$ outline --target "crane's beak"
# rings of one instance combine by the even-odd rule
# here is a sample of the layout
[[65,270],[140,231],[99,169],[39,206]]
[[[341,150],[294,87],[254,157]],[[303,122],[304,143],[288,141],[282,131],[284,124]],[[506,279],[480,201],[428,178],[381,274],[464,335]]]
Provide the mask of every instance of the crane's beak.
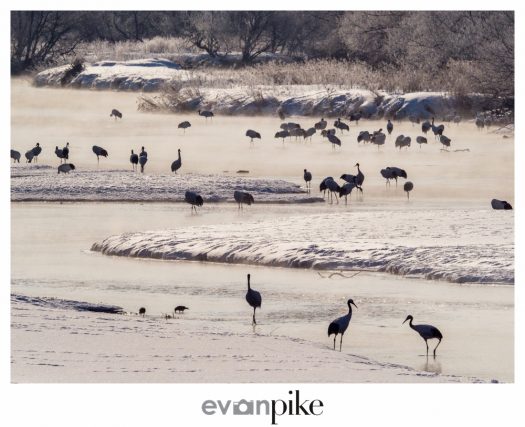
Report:
[[353,302],[350,304],[355,305],[353,306],[357,309],[358,308]]
[[401,323],[404,324],[408,319],[409,318],[405,319],[405,321]]

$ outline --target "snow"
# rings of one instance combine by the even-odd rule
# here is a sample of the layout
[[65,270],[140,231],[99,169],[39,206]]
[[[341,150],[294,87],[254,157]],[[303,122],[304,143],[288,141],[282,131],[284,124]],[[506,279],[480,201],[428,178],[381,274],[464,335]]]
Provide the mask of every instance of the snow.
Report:
[[16,201],[149,201],[162,201],[183,202],[185,191],[190,190],[201,194],[206,202],[233,202],[233,194],[236,189],[252,193],[256,203],[303,203],[324,201],[321,197],[311,196],[294,183],[276,179],[253,178],[241,176],[201,174],[168,175],[162,174],[143,175],[129,171],[115,170],[75,170],[66,175],[57,173],[54,167],[35,165],[29,168],[13,166],[11,178],[11,200]]
[[[109,255],[170,260],[187,260],[329,270],[366,270],[461,283],[514,284],[514,272],[513,215],[501,216],[495,222],[492,210],[449,209],[445,210],[392,209],[387,216],[381,211],[364,210],[331,214],[317,214],[243,223],[193,227],[178,229],[126,233],[109,237],[93,245],[91,249]],[[456,218],[462,218],[461,228],[456,225]]]
[[395,382],[399,383],[434,382],[449,383],[486,382],[480,378],[426,372],[390,362],[380,362],[367,357],[333,350],[327,345],[320,346],[301,338],[290,338],[277,333],[272,325],[260,326],[256,334],[249,328],[239,327],[224,319],[216,319],[203,326],[202,321],[188,313],[168,321],[160,316],[119,315],[75,310],[76,301],[64,301],[60,304],[46,305],[37,300],[14,294],[11,298],[13,348],[12,353],[12,379],[15,383],[64,382],[175,382],[179,383],[224,382],[304,382]]
[[[383,91],[371,91],[366,89],[310,85],[260,86],[238,86],[226,88],[198,88],[184,103],[185,109],[190,105],[193,109],[204,108],[213,109],[215,113],[230,115],[252,115],[259,114],[274,115],[277,108],[281,105],[286,115],[299,115],[303,116],[320,115],[343,116],[360,110],[369,118],[379,118],[386,116],[405,119],[412,115],[416,115],[422,118],[441,117],[455,112],[454,98],[447,94],[439,92],[422,92],[402,94],[389,94]],[[181,82],[208,78],[205,71],[189,71],[181,69],[180,65],[165,59],[149,58],[140,60],[122,61],[102,61],[85,65],[85,69],[68,83],[66,87],[89,89],[113,89],[129,91],[159,92],[166,83]],[[61,86],[61,79],[69,65],[46,69],[37,74],[34,80],[35,86]],[[161,96],[154,96],[155,102],[164,107],[176,111],[180,109],[181,105],[170,105],[170,101]],[[143,104],[143,108],[151,108],[151,104]]]
[[[150,91],[159,90],[163,84],[175,78],[182,79],[185,73],[177,63],[164,59],[153,58],[140,60],[122,61],[102,61],[91,64],[87,64],[82,72],[72,79],[69,85],[73,87],[93,89],[102,89],[137,90]],[[45,70],[37,74],[34,81],[37,86],[60,86],[62,76],[70,65],[66,65]]]

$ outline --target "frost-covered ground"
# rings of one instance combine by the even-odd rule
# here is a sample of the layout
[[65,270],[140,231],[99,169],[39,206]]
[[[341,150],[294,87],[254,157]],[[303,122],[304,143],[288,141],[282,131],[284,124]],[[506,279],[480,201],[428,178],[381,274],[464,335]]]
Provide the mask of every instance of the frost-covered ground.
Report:
[[247,223],[216,226],[191,227],[184,229],[127,233],[110,237],[94,244],[92,249],[110,255],[169,260],[191,260],[327,270],[367,270],[464,283],[481,283],[514,284],[514,270],[513,215],[506,212],[501,215],[490,210],[454,209],[392,209],[387,215],[382,211],[363,210],[330,214],[314,214]]
[[[199,88],[198,93],[184,100],[185,109],[192,108],[213,109],[215,113],[231,115],[251,115],[258,114],[275,115],[276,108],[281,106],[287,115],[300,115],[304,116],[319,115],[344,115],[359,111],[368,117],[380,118],[386,115],[402,119],[414,116],[429,118],[433,116],[441,117],[453,114],[459,108],[455,104],[454,98],[445,93],[435,92],[422,92],[402,94],[389,94],[383,91],[372,91],[363,89],[296,85],[292,86],[237,86],[229,88]],[[72,79],[66,86],[87,89],[113,89],[151,92],[160,90],[164,84],[198,79],[207,80],[206,72],[184,70],[177,64],[165,59],[150,58],[141,60],[121,61],[102,61],[86,65],[85,70]],[[33,79],[37,86],[61,86],[61,78],[69,66],[61,66],[42,71]],[[154,98],[155,102],[167,109],[179,110],[182,106],[171,104],[164,99]],[[147,108],[147,104],[142,105]]]
[[246,191],[253,195],[255,203],[297,203],[323,201],[321,197],[309,195],[296,184],[280,180],[272,179],[250,178],[239,176],[191,174],[181,175],[168,175],[160,174],[144,175],[130,171],[114,170],[94,170],[82,171],[76,170],[67,175],[57,173],[55,168],[47,166],[33,166],[32,168],[12,167],[11,184],[11,201],[27,201],[31,200],[54,201],[161,201],[184,202],[184,193],[188,190],[201,194],[205,202],[234,202],[233,195],[235,190]]
[[335,352],[326,345],[319,345],[300,338],[292,339],[275,331],[272,325],[257,327],[257,333],[244,327],[240,328],[221,318],[203,325],[201,320],[187,313],[169,321],[157,316],[120,315],[104,313],[105,306],[98,307],[99,314],[74,308],[86,304],[76,301],[35,298],[14,294],[11,298],[12,322],[12,338],[16,343],[12,356],[13,382],[191,382],[322,382],[438,382],[443,383],[486,382],[479,378],[445,375],[413,369],[407,366],[382,362],[354,354]]

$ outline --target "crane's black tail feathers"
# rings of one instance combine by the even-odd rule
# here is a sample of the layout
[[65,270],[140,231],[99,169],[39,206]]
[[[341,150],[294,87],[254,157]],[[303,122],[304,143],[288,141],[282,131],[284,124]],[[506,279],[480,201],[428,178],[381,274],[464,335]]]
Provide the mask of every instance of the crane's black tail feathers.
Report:
[[328,330],[328,336],[332,335],[330,334],[336,334],[336,336],[339,332],[339,326],[337,323],[333,322],[329,325]]

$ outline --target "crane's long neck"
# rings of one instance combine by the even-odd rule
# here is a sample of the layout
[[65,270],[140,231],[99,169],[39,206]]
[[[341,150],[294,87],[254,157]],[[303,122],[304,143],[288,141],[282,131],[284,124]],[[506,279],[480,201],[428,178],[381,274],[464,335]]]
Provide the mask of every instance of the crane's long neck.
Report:
[[349,313],[348,311],[348,316],[351,316],[352,314],[352,308],[350,303],[348,303]]
[[252,289],[250,287],[250,276],[248,276],[247,280],[247,284],[248,290]]
[[181,154],[179,150],[178,155],[178,159],[181,160]]
[[414,320],[412,319],[413,318],[409,319],[409,325],[412,329],[416,330],[416,329],[413,324],[412,321]]

